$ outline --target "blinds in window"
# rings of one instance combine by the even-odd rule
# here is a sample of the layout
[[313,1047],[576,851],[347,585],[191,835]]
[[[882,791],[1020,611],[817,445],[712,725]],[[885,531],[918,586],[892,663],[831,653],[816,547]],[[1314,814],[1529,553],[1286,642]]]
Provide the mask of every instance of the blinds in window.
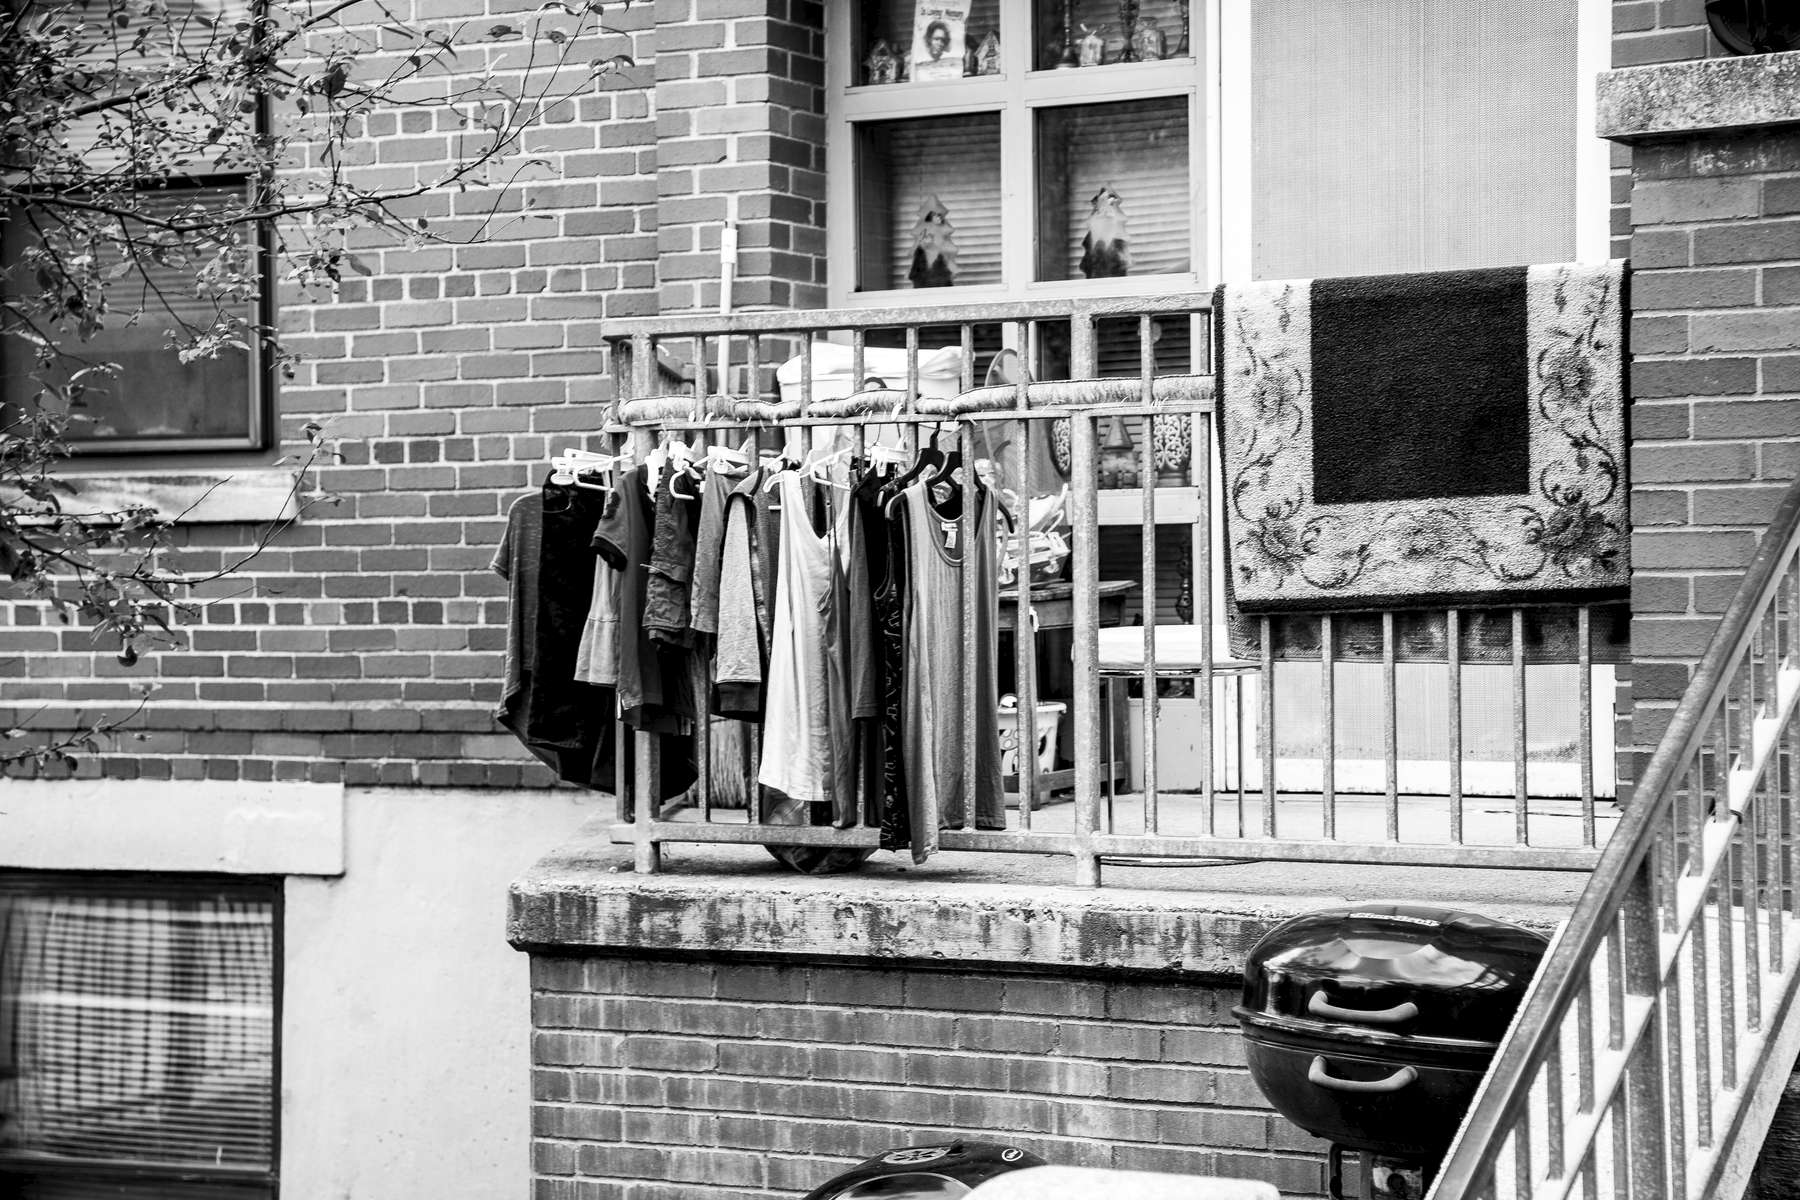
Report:
[[1430,0],[1259,0],[1252,8],[1252,267],[1256,278],[1300,278],[1562,261],[1574,257],[1576,0],[1495,0],[1479,5],[1434,3]]
[[946,211],[956,250],[955,286],[998,284],[1001,280],[1001,219],[1000,122],[998,113],[977,113],[939,118],[871,123],[858,127],[862,153],[858,153],[860,285],[861,290],[909,288],[917,225],[930,197],[935,197]]
[[1036,167],[1040,202],[1039,280],[1081,279],[1086,238],[1098,194],[1106,187],[1118,194],[1128,242],[1131,276],[1188,271],[1191,267],[1191,211],[1187,97],[1171,97],[1129,102],[1039,109]]
[[[236,25],[251,16],[256,0],[169,0],[156,15],[146,16],[146,9],[133,7],[127,24],[115,24],[97,7],[82,29],[87,36],[75,58],[94,69],[93,99],[116,96],[159,80],[172,65],[190,74],[194,65],[225,55],[225,43],[236,35]],[[81,149],[88,170],[116,169],[168,155],[173,144],[182,146],[221,122],[245,120],[244,133],[251,133],[250,116],[233,108],[212,112],[195,95],[180,91],[171,102],[152,104],[151,113],[166,128],[156,129],[140,116],[134,125],[126,109],[105,109],[71,119],[63,134],[71,146]],[[247,156],[232,153],[225,162],[213,161],[231,149],[243,150],[241,138],[210,143],[207,159],[179,164],[190,175],[220,171],[243,172],[253,165]],[[178,132],[180,140],[170,143],[169,130]]]
[[0,1080],[0,1164],[24,1160],[52,1168],[58,1160],[141,1164],[149,1167],[271,1169],[274,1105],[274,932],[272,891],[266,887],[233,883],[117,882],[101,876],[21,874],[0,875],[0,1042],[11,1046],[12,1068]]

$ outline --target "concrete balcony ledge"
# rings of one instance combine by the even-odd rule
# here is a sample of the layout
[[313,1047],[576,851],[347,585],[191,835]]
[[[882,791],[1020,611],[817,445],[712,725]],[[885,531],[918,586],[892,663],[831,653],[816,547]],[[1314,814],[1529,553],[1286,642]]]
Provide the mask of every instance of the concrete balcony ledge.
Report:
[[1599,76],[1596,125],[1599,136],[1615,141],[1628,142],[1693,134],[1800,125],[1800,52],[1663,63],[1610,70]]
[[546,954],[747,955],[777,959],[931,963],[1037,970],[1089,970],[1219,977],[1240,974],[1247,952],[1264,933],[1287,918],[1345,902],[1405,901],[1462,908],[1547,931],[1566,918],[1587,877],[1581,873],[1238,862],[1167,867],[1107,866],[1105,887],[1092,890],[1069,886],[1069,862],[1059,857],[946,851],[917,867],[903,855],[879,854],[855,873],[820,877],[799,876],[754,847],[675,846],[667,850],[664,874],[633,875],[629,849],[609,844],[603,817],[541,860],[510,888],[508,938],[517,949]]

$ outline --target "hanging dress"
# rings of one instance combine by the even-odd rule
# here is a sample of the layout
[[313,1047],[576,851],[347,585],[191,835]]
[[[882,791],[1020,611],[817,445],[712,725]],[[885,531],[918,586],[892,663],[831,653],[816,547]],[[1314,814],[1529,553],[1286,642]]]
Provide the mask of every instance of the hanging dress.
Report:
[[855,780],[843,615],[843,546],[847,545],[853,505],[841,504],[835,520],[828,519],[823,534],[816,529],[807,492],[799,476],[789,471],[775,482],[780,500],[780,540],[759,783],[784,797],[763,818],[774,823],[812,823],[796,806],[831,804],[833,823],[843,827],[855,819]]
[[[979,496],[972,557],[958,544],[962,524],[940,512],[930,500],[929,484],[920,481],[902,492],[907,551],[902,717],[903,767],[911,810],[911,831],[915,856],[929,853],[936,848],[938,828],[962,828],[966,822],[981,830],[1006,828],[999,749],[995,668],[998,618],[997,564],[991,499],[984,489]],[[971,560],[978,580],[972,662],[965,653],[962,570]],[[977,713],[965,720],[965,677],[973,671]],[[974,776],[964,768],[973,736]]]

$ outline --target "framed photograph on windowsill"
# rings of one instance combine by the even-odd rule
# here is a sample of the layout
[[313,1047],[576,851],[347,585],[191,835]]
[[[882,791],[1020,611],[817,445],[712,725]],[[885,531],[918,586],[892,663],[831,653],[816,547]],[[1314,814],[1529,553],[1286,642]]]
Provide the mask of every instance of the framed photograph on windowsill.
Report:
[[964,76],[966,59],[965,28],[969,10],[968,2],[945,2],[941,0],[922,0],[915,7],[914,37],[910,52],[911,80],[916,81],[959,79]]

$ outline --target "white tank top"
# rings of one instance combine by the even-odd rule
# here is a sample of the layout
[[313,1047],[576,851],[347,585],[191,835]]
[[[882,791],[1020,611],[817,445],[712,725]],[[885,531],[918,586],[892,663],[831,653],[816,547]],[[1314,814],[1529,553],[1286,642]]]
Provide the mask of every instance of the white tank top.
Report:
[[840,789],[852,785],[850,708],[836,593],[841,561],[838,547],[844,543],[852,505],[842,504],[840,518],[822,535],[815,531],[805,490],[798,476],[790,472],[779,477],[781,532],[772,643],[769,662],[759,783],[801,803],[834,802]]

